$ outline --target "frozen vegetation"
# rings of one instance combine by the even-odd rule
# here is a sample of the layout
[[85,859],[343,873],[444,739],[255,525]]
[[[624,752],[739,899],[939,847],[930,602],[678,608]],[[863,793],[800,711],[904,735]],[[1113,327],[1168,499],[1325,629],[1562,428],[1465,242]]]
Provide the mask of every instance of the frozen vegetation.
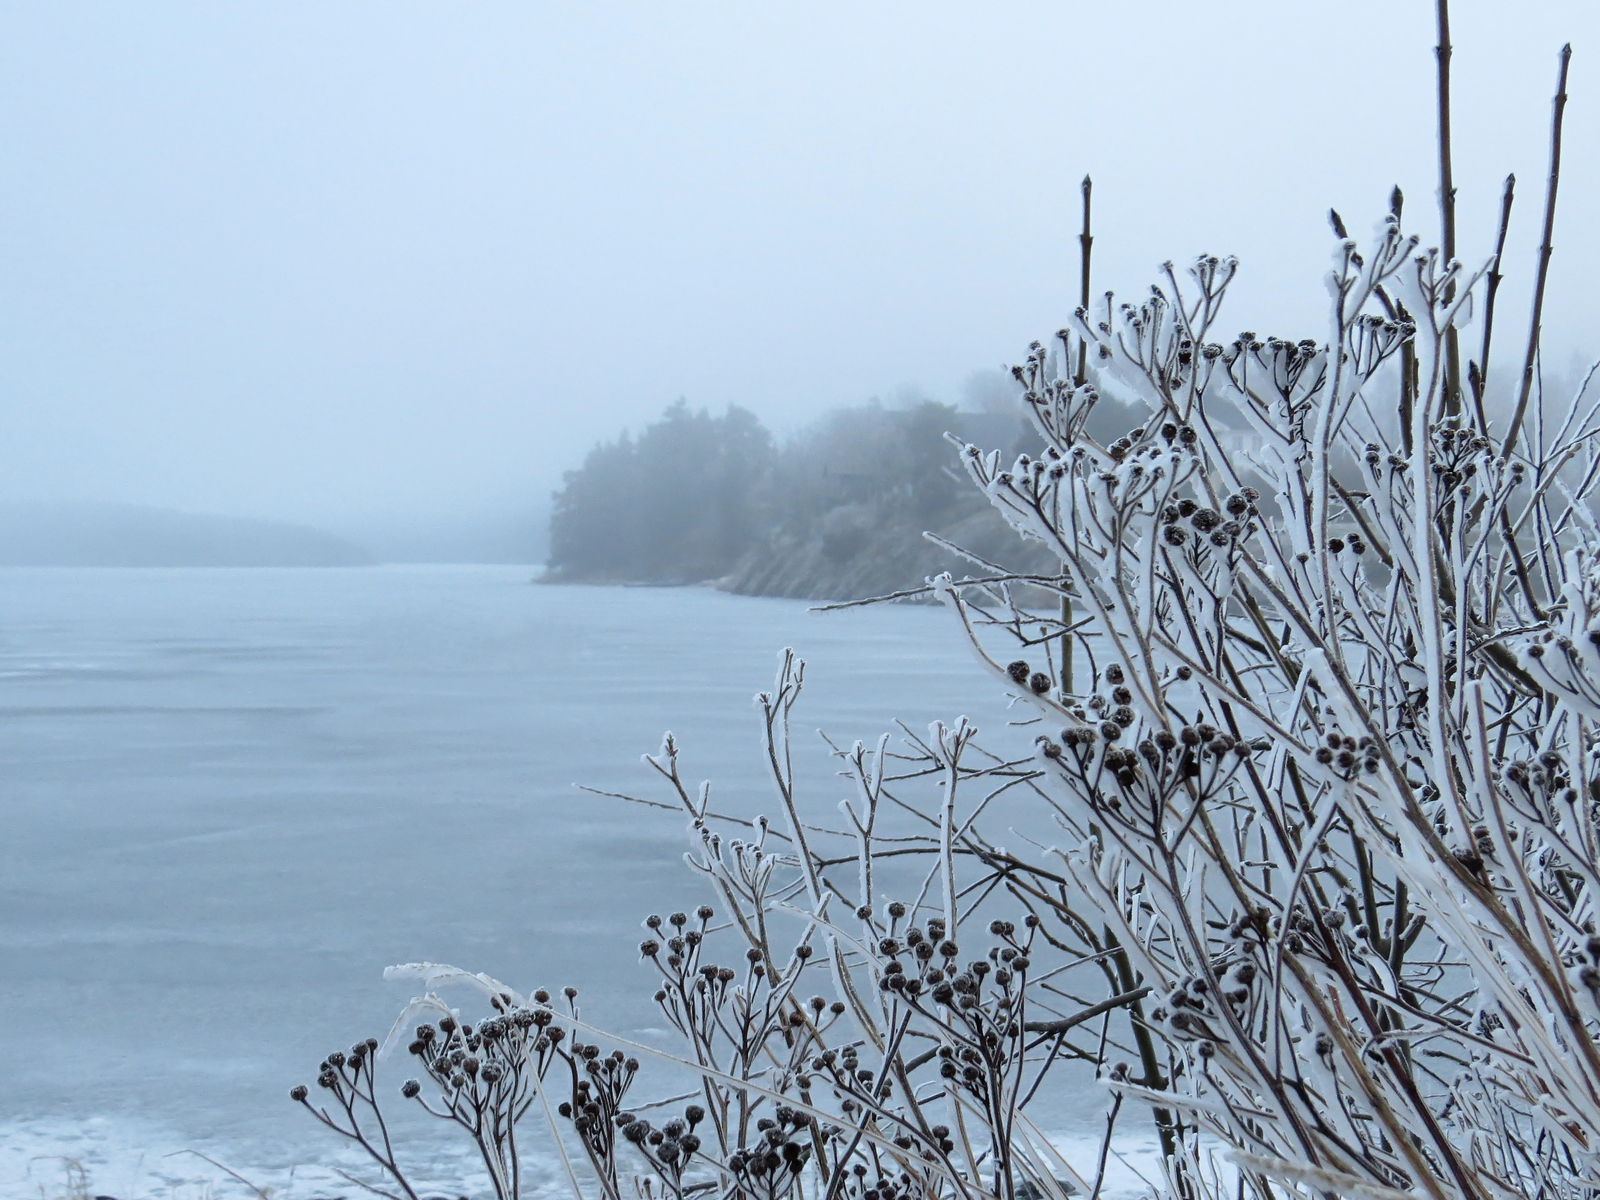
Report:
[[[385,1114],[426,1113],[475,1146],[497,1200],[522,1195],[528,1146],[559,1155],[572,1195],[848,1200],[1097,1196],[1129,1135],[1148,1129],[1162,1147],[1150,1191],[1187,1200],[1299,1195],[1458,1200],[1594,1196],[1600,1160],[1600,537],[1590,501],[1600,472],[1600,396],[1547,395],[1538,378],[1540,311],[1553,222],[1567,56],[1563,54],[1534,313],[1503,387],[1490,386],[1497,260],[1457,261],[1448,136],[1440,135],[1442,250],[1406,231],[1400,192],[1369,238],[1351,238],[1335,213],[1328,332],[1319,338],[1224,333],[1225,300],[1239,264],[1213,255],[1165,269],[1136,303],[1090,302],[1089,184],[1085,181],[1082,308],[1015,371],[1036,442],[1022,454],[950,439],[970,485],[1039,566],[981,552],[903,592],[938,599],[1033,739],[1031,754],[1008,753],[960,716],[831,748],[848,797],[823,821],[793,766],[805,667],[787,654],[772,689],[757,696],[771,806],[711,800],[671,735],[644,762],[657,791],[630,799],[687,821],[703,901],[646,919],[638,953],[659,980],[654,1000],[672,1043],[621,1036],[586,1018],[576,987],[522,992],[487,975],[427,962],[390,969],[419,993],[390,1032],[328,1055],[291,1097],[368,1157],[391,1194],[417,1197]],[[862,474],[879,497],[947,495],[925,411],[885,422],[890,448],[855,455],[864,434],[817,442],[824,474]],[[1065,1153],[1034,1117],[1054,1100],[1087,1092],[1103,1097],[1097,1150]],[[658,519],[634,471],[596,457],[580,478],[590,495],[617,497],[617,530]],[[1105,396],[1135,408],[1119,437],[1097,437],[1091,423]],[[739,544],[712,540],[702,570],[727,566]],[[1449,54],[1441,4],[1440,95],[1447,98]],[[750,446],[762,441],[744,413],[728,416]],[[712,497],[724,475],[692,474]]]

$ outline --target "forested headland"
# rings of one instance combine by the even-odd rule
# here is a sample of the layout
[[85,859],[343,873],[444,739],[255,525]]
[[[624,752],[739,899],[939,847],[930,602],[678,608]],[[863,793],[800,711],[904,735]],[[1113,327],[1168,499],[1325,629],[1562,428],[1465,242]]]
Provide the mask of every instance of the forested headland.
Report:
[[[1033,449],[1036,439],[1019,405],[999,411],[968,411],[928,400],[891,408],[875,403],[834,410],[781,444],[752,412],[734,405],[718,416],[680,400],[644,431],[595,446],[580,468],[567,472],[552,507],[548,581],[670,585],[709,582],[741,594],[820,599],[854,598],[914,587],[936,572],[978,573],[980,568],[921,535],[934,533],[988,560],[1000,555],[1011,568],[1029,569],[1002,520],[961,471],[947,433],[1008,456]],[[1125,432],[1132,412],[1107,399],[1097,415],[1109,438]],[[1040,548],[1038,568],[1053,571],[1054,558]]]

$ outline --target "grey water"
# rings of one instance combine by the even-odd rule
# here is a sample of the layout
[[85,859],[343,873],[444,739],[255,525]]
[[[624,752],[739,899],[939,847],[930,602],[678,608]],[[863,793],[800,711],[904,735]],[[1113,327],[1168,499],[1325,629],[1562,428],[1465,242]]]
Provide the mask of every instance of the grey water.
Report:
[[713,780],[714,808],[746,816],[777,812],[751,695],[770,685],[780,648],[793,645],[809,663],[795,742],[811,805],[827,813],[846,792],[813,729],[870,741],[901,717],[913,729],[964,715],[1008,738],[1002,695],[967,652],[948,613],[930,606],[815,613],[799,602],[739,598],[707,590],[532,586],[527,567],[385,567],[341,569],[6,569],[0,574],[0,1012],[12,1031],[0,1063],[0,1197],[67,1195],[81,1163],[89,1194],[144,1198],[252,1194],[217,1163],[282,1196],[331,1196],[352,1190],[330,1170],[357,1162],[286,1097],[329,1050],[384,1032],[415,988],[381,981],[385,965],[427,959],[487,972],[518,988],[578,986],[585,1018],[629,1036],[650,1037],[653,979],[636,954],[642,916],[697,904],[704,896],[680,856],[690,848],[681,816],[577,791],[573,783],[669,800],[638,759],[674,731],[690,781]]

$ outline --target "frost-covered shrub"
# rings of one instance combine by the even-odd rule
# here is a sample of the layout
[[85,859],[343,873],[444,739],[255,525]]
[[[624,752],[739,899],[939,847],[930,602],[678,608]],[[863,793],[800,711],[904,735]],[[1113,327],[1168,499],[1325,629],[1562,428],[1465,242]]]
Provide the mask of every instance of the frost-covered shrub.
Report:
[[[966,472],[1022,539],[1049,550],[1059,569],[1019,574],[979,561],[979,575],[928,581],[1037,736],[1031,757],[986,755],[966,721],[832,750],[856,792],[835,832],[812,823],[791,769],[790,719],[804,671],[787,655],[774,690],[759,697],[781,819],[717,815],[681,778],[673,741],[648,760],[691,825],[710,904],[649,922],[640,951],[677,1049],[631,1043],[585,1024],[573,993],[525,997],[491,978],[423,963],[395,969],[398,977],[480,988],[487,1015],[470,1022],[432,991],[413,1003],[393,1037],[418,1063],[400,1092],[474,1140],[499,1198],[519,1195],[531,1113],[580,1195],[1053,1199],[1100,1191],[1109,1144],[1138,1108],[1159,1131],[1171,1196],[1590,1197],[1600,1190],[1600,546],[1590,498],[1600,474],[1600,399],[1548,405],[1536,385],[1537,312],[1520,385],[1504,405],[1487,378],[1489,338],[1461,370],[1461,332],[1473,303],[1492,304],[1493,265],[1472,274],[1402,230],[1398,204],[1365,248],[1337,229],[1329,334],[1322,341],[1218,333],[1235,262],[1208,256],[1165,276],[1141,303],[1080,312],[1052,350],[1036,344],[1017,375],[1042,448],[1011,461],[961,445]],[[396,1189],[415,1198],[382,1119],[375,1039],[324,1060],[316,1090],[293,1096],[370,1152]],[[1103,1088],[1107,1142],[1094,1162],[1067,1163],[1036,1126],[1029,1106],[1091,1073]],[[1102,393],[1144,408],[1134,427],[1105,445],[1085,432]],[[1008,851],[986,833],[1002,809],[1050,831]],[[686,1088],[665,1101],[639,1090],[652,1067]]]
[[[1154,1110],[1174,1195],[1211,1192],[1230,1170],[1255,1189],[1442,1196],[1589,1195],[1600,1175],[1600,931],[1594,910],[1600,829],[1600,534],[1587,503],[1600,468],[1595,403],[1528,424],[1515,449],[1444,393],[1444,349],[1477,284],[1387,219],[1366,251],[1343,239],[1333,277],[1334,336],[1324,343],[1214,334],[1234,263],[1208,257],[1102,322],[1082,313],[1054,355],[1037,346],[1019,373],[1045,450],[1009,464],[964,446],[967,471],[1019,533],[1055,551],[1059,574],[931,580],[995,675],[1041,727],[1031,761],[984,756],[964,721],[891,745],[835,749],[858,797],[846,807],[848,844],[805,821],[790,766],[789,719],[803,676],[791,658],[761,705],[783,821],[742,830],[714,816],[680,778],[675,744],[650,760],[693,825],[713,905],[651,922],[640,953],[660,977],[656,1001],[683,1044],[672,1054],[606,1037],[566,1004],[448,968],[413,965],[397,975],[480,986],[489,1014],[473,1026],[430,992],[404,1018],[418,1076],[402,1090],[477,1141],[500,1197],[519,1194],[518,1121],[530,1112],[601,1191],[786,1196],[803,1188],[834,1196],[1034,1195],[1093,1191],[1104,1163],[1064,1163],[1029,1119],[1027,1103],[1074,1059],[1092,1064],[1114,1113],[1131,1100]],[[367,1145],[411,1195],[380,1123],[372,1041],[326,1061],[314,1110]],[[983,812],[1006,791],[1051,815],[1058,848],[1007,853],[985,837]],[[1106,447],[1080,433],[1102,387],[1143,396],[1149,417]],[[648,1059],[699,1081],[671,1106],[642,1110],[634,1092]],[[1025,608],[1012,594],[1019,581],[1061,603]],[[1084,346],[1088,381],[1063,373]]]
[[[691,824],[699,847],[689,862],[706,880],[712,904],[647,920],[639,957],[659,982],[653,999],[680,1045],[670,1050],[609,1035],[583,1022],[575,988],[526,996],[487,976],[427,963],[393,968],[389,977],[477,989],[487,1015],[472,1022],[431,990],[403,1013],[385,1049],[374,1038],[324,1059],[315,1088],[297,1087],[291,1095],[331,1128],[364,1146],[401,1195],[418,1196],[393,1144],[375,1074],[383,1051],[405,1046],[415,1065],[399,1096],[458,1126],[477,1146],[497,1198],[524,1194],[524,1154],[533,1139],[568,1166],[574,1190],[607,1196],[724,1194],[778,1200],[810,1194],[875,1200],[960,1195],[1059,1200],[1094,1188],[1038,1131],[1027,1108],[1060,1063],[1095,1060],[1095,1036],[1112,1013],[1145,997],[1149,987],[1125,986],[1126,956],[1082,956],[1048,931],[1027,892],[1046,876],[984,840],[976,820],[996,797],[1038,780],[1032,763],[997,760],[976,750],[968,723],[935,727],[893,752],[888,741],[834,750],[858,797],[842,806],[849,833],[830,832],[804,820],[790,761],[790,716],[803,688],[803,665],[786,653],[774,690],[758,697],[782,820],[735,821],[710,812],[706,795],[683,785],[674,739],[648,759]],[[646,1068],[679,1087],[676,1096],[639,1095]],[[903,901],[882,898],[888,880],[907,889]],[[1095,1002],[1079,1002],[1078,990],[1100,991]]]
[[[1342,1194],[1426,1193],[1433,1196],[1590,1195],[1600,1177],[1600,933],[1594,909],[1600,793],[1594,720],[1600,711],[1600,537],[1588,501],[1600,466],[1595,407],[1580,395],[1560,417],[1528,423],[1514,446],[1446,384],[1448,343],[1480,282],[1405,235],[1391,216],[1367,249],[1342,239],[1332,275],[1333,334],[1325,343],[1215,333],[1234,263],[1209,257],[1101,321],[1082,313],[1056,357],[1038,346],[1021,372],[1046,450],[1008,465],[966,447],[968,471],[1023,536],[1051,545],[1061,562],[1062,611],[1053,621],[1008,604],[1004,578],[985,585],[990,606],[977,609],[971,585],[937,582],[999,681],[1014,680],[1048,731],[1039,737],[1040,784],[1071,836],[1056,855],[1061,923],[1109,930],[1153,993],[1144,1077],[1112,1088],[1168,1112],[1175,1189],[1192,1187],[1201,1131],[1229,1145],[1247,1176]],[[1103,449],[1078,435],[1098,388],[1055,371],[1082,340],[1098,385],[1138,391],[1149,419]],[[987,630],[1034,642],[1049,664],[1041,674],[986,649]]]

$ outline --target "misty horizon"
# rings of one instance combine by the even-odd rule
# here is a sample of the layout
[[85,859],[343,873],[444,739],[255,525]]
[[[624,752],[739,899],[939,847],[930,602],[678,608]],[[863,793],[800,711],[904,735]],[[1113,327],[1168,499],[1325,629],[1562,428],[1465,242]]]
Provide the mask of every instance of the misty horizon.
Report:
[[[1371,2],[1285,16],[1277,5],[1069,11],[1041,4],[981,17],[955,7],[829,7],[741,13],[602,5],[566,13],[490,4],[465,13],[417,6],[109,9],[70,4],[12,8],[2,17],[0,123],[13,162],[0,227],[0,501],[110,502],[304,523],[355,539],[538,520],[562,476],[597,442],[640,428],[681,394],[695,407],[746,406],[781,437],[832,408],[905,392],[955,403],[969,374],[1017,361],[1064,322],[1075,300],[1078,180],[1095,176],[1095,287],[1140,294],[1164,257],[1235,253],[1243,263],[1226,324],[1322,338],[1331,205],[1362,235],[1402,185],[1408,226],[1433,240],[1431,18]],[[1600,190],[1584,54],[1600,14],[1571,2],[1517,14],[1483,0],[1455,11],[1456,163],[1463,258],[1487,255],[1505,171],[1520,179],[1500,310],[1508,347],[1523,335],[1557,47],[1578,45],[1545,345],[1551,367],[1597,350],[1580,296],[1600,254],[1580,221]],[[1343,64],[1358,61],[1385,86],[1350,88]]]
[[[381,517],[324,524],[109,500],[84,500],[56,497],[0,498],[0,566],[352,566],[386,564],[544,564],[550,545],[550,518],[560,496],[559,490],[525,504],[480,513]],[[1001,370],[972,372],[963,383],[958,401],[944,406],[956,413],[1005,414],[1022,430],[1019,386]],[[859,405],[835,405],[815,421],[782,433],[774,443],[783,447],[814,436],[830,417],[875,411],[902,412],[938,402],[906,384],[885,397],[871,396]],[[651,421],[598,440],[586,456],[562,473],[564,481],[576,474],[597,450],[643,436],[666,418],[658,413]],[[691,408],[682,396],[666,412],[681,410],[707,415],[708,410]]]

